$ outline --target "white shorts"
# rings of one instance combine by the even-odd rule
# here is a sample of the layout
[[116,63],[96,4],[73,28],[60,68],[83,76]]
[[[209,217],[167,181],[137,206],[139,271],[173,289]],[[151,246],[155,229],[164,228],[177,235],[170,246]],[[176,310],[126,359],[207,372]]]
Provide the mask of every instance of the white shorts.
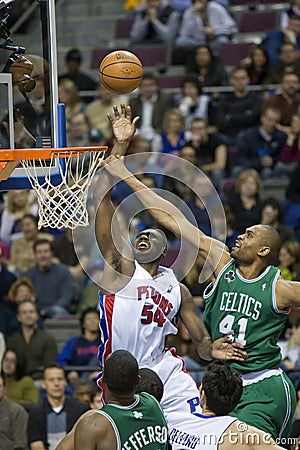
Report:
[[158,363],[151,367],[160,377],[164,385],[164,392],[161,403],[160,403],[164,413],[169,428],[170,428],[181,422],[186,415],[195,412],[201,412],[200,404],[199,391],[195,382],[188,372],[185,371],[183,359],[176,354],[175,349],[171,348],[166,351],[162,359],[160,359]]

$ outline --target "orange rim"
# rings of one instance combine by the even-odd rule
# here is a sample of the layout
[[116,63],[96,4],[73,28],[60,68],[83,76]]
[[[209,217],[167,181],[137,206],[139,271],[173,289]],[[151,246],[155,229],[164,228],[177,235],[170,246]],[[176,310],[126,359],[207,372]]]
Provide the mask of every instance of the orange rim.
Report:
[[13,150],[9,149],[0,149],[0,171],[3,169],[8,161],[34,160],[43,159],[49,159],[52,157],[56,158],[71,157],[78,156],[85,152],[90,152],[88,151],[97,152],[106,150],[109,148],[106,146],[93,146],[89,147],[78,147],[56,148],[47,148],[25,149],[17,149]]

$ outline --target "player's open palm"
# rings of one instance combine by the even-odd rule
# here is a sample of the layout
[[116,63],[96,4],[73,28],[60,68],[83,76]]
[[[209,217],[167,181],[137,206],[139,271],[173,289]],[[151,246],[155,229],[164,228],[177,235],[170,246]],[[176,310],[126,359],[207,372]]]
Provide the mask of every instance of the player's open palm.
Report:
[[113,133],[115,138],[118,143],[123,143],[131,140],[136,130],[136,123],[139,119],[139,117],[135,117],[132,121],[132,113],[130,105],[126,107],[124,103],[120,103],[120,112],[118,107],[115,104],[113,108],[114,112],[114,117],[108,113],[107,115],[110,122],[113,128]]
[[213,358],[221,360],[233,360],[242,361],[247,358],[247,353],[243,349],[244,347],[240,344],[232,342],[229,337],[224,337],[218,339],[212,343],[212,354]]

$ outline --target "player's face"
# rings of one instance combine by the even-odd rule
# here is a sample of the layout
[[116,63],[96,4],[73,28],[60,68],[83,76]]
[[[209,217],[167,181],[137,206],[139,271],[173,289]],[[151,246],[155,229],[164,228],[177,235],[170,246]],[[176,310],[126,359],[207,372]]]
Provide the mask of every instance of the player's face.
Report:
[[138,234],[134,242],[134,253],[137,261],[143,263],[152,262],[156,260],[161,257],[166,247],[166,237],[162,231],[158,230],[153,230],[149,229],[142,232]]
[[257,252],[260,248],[261,236],[261,231],[258,226],[254,226],[246,229],[245,233],[238,236],[232,249],[231,254],[232,257],[239,262],[243,262],[250,263],[254,262],[257,256]]

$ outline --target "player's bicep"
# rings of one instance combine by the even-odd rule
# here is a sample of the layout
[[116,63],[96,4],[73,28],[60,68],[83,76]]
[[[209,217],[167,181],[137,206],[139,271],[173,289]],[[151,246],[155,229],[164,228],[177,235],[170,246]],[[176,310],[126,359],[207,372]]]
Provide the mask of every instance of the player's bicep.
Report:
[[279,278],[276,284],[276,302],[277,308],[281,310],[285,310],[291,308],[300,308],[300,282],[294,281],[289,281]]

